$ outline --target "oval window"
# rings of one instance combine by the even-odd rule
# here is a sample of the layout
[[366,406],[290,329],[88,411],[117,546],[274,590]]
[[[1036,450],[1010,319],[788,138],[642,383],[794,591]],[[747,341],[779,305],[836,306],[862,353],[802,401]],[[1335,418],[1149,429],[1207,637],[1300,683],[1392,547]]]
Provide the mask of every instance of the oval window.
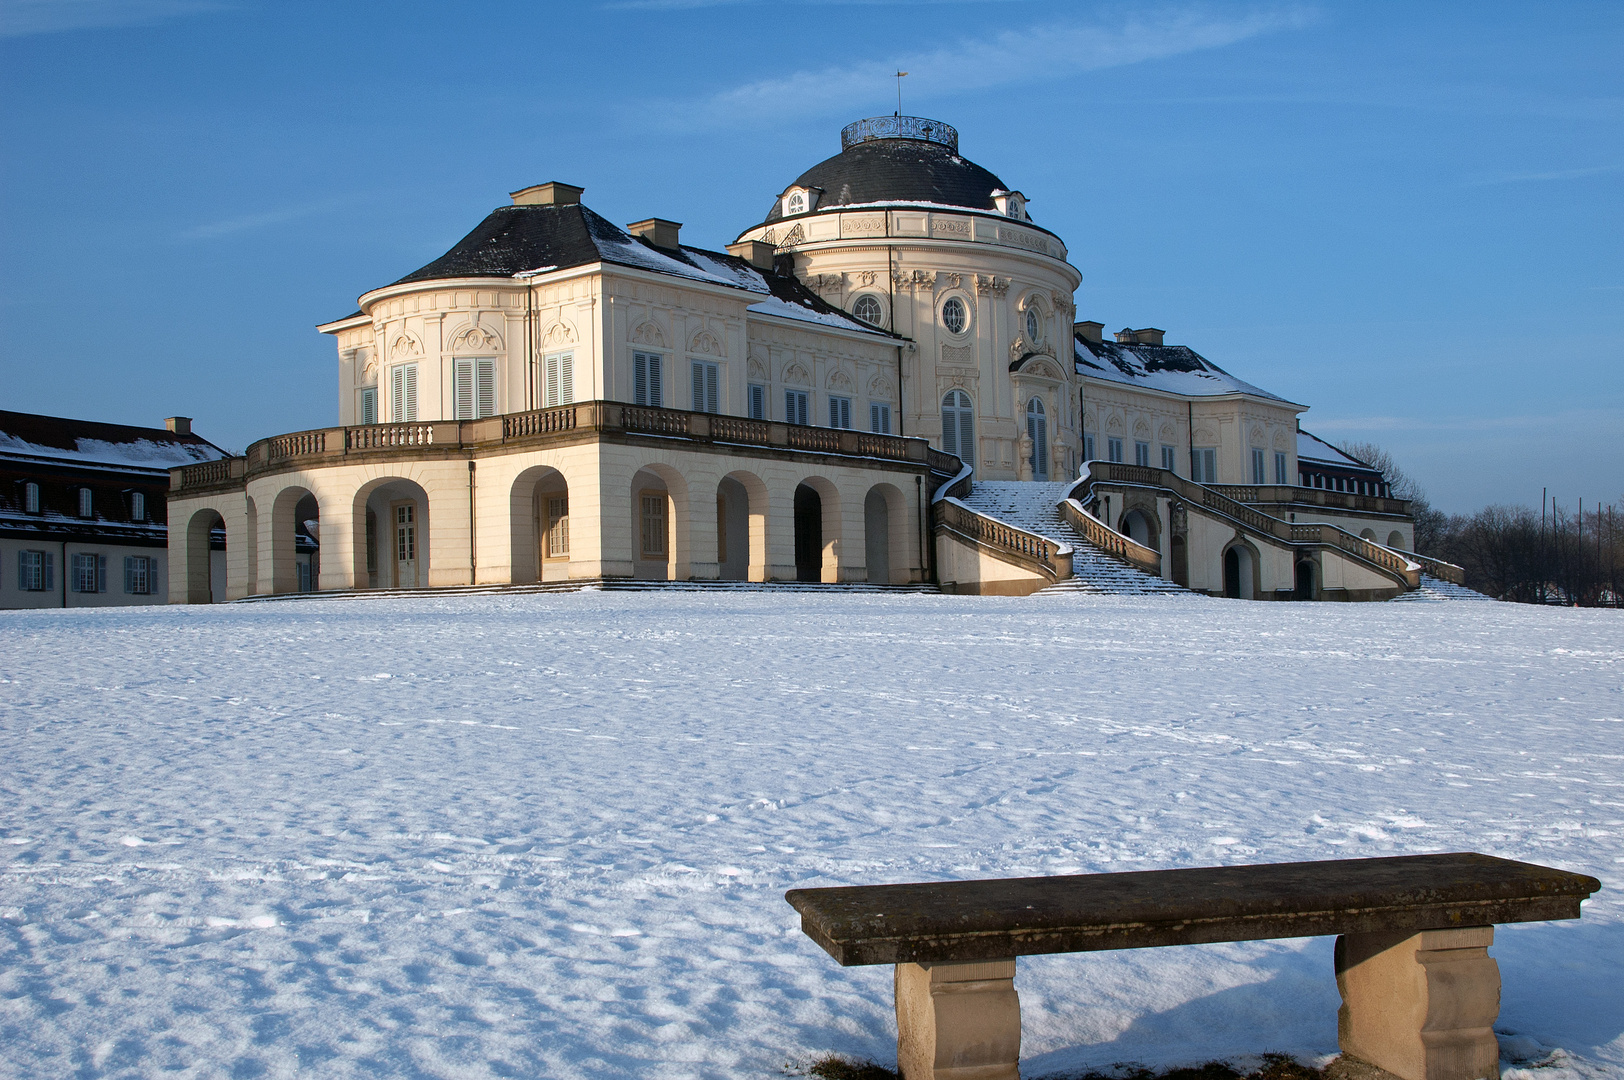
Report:
[[881,305],[877,298],[871,295],[865,294],[858,297],[852,308],[852,314],[860,320],[874,326],[879,326],[883,323],[884,313]]
[[967,324],[967,310],[962,300],[957,297],[950,297],[944,303],[942,309],[942,323],[950,332],[956,335],[963,333]]
[[1025,318],[1025,322],[1028,339],[1034,343],[1041,341],[1041,320],[1038,312],[1034,306],[1027,309]]
[[805,199],[803,193],[797,192],[790,195],[787,201],[786,213],[792,215],[803,213],[805,210]]

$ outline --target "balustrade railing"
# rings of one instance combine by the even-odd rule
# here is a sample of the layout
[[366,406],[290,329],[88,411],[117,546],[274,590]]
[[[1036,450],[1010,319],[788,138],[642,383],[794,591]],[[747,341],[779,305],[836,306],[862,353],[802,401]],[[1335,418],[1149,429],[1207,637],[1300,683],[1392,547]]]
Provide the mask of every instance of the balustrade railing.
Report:
[[326,445],[326,430],[316,430],[277,436],[269,439],[266,448],[268,458],[280,459],[324,453]]
[[1161,576],[1161,558],[1159,553],[1110,528],[1087,511],[1077,500],[1068,498],[1060,503],[1061,510],[1068,523],[1094,545],[1109,554],[1153,576]]
[[551,434],[574,430],[577,426],[577,405],[566,406],[504,415],[502,419],[504,439]]
[[364,450],[433,445],[435,441],[433,424],[406,423],[402,424],[370,425],[345,428],[345,450]]
[[841,431],[837,429],[790,425],[788,429],[788,445],[793,449],[821,452],[840,452]]
[[1315,488],[1285,485],[1209,485],[1221,493],[1240,502],[1284,505],[1293,504],[1305,504],[1363,512],[1390,514],[1406,514],[1409,506],[1405,500]]
[[1034,567],[1054,581],[1072,576],[1069,560],[1059,559],[1059,546],[1053,541],[980,514],[956,499],[949,497],[936,504],[937,521],[946,527],[1009,556],[1013,561]]
[[710,419],[712,439],[716,440],[756,445],[768,445],[770,428],[766,421],[754,420],[718,415],[713,415]]
[[690,413],[673,410],[636,406],[621,406],[622,426],[625,430],[664,435],[686,436],[690,434]]

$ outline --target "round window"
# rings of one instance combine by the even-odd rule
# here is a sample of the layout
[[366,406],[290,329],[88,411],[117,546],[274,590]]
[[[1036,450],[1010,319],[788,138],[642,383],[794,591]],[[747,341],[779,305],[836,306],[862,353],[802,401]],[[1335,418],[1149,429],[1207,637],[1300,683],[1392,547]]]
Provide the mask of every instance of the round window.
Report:
[[790,195],[787,201],[787,213],[791,215],[803,213],[805,209],[805,199],[802,193],[797,192]]
[[1028,339],[1035,344],[1041,339],[1041,320],[1037,310],[1034,305],[1026,310],[1025,322]]
[[967,310],[962,300],[957,297],[950,297],[943,304],[941,316],[943,325],[953,334],[962,334],[967,324]]
[[852,306],[852,314],[860,320],[874,326],[879,326],[883,323],[884,313],[880,301],[872,295],[865,294],[858,297]]

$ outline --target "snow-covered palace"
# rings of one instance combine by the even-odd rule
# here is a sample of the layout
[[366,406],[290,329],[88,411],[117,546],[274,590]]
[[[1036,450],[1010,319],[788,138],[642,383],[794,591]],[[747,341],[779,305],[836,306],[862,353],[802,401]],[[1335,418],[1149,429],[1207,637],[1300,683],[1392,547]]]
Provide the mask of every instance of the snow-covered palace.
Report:
[[937,121],[893,115],[859,121],[841,131],[842,151],[801,174],[724,253],[682,244],[679,223],[655,217],[620,228],[582,204],[583,189],[554,181],[517,191],[438,260],[360,296],[358,312],[319,327],[338,347],[338,426],[267,437],[239,456],[174,469],[169,502],[170,600],[185,603],[300,591],[645,580],[809,581],[901,585],[937,582],[945,591],[1022,594],[1044,589],[1196,591],[1252,599],[1384,599],[1418,588],[1421,573],[1450,570],[1413,554],[1412,521],[1379,472],[1299,430],[1301,406],[1236,378],[1155,328],[1116,331],[1073,317],[1080,276],[1062,239],[1035,221],[1023,194],[958,153],[958,132]]

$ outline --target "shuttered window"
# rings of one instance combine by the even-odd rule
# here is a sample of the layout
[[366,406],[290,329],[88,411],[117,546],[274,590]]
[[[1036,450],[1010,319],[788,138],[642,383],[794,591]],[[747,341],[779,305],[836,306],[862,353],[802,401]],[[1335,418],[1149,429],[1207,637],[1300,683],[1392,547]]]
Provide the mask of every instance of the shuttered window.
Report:
[[691,362],[692,390],[692,412],[719,413],[719,368],[716,363],[696,360]]
[[363,425],[372,425],[378,423],[377,404],[377,387],[368,387],[362,389],[360,397],[360,410],[359,423]]
[[886,434],[891,434],[891,411],[888,404],[878,403],[871,403],[870,409],[871,431],[875,433]]
[[1260,448],[1252,448],[1250,453],[1251,465],[1251,482],[1255,485],[1261,485],[1267,482],[1265,470],[1265,451]]
[[766,387],[760,384],[749,384],[748,389],[748,414],[751,419],[760,420],[766,420]]
[[1164,445],[1160,448],[1161,452],[1161,469],[1168,471],[1175,471],[1176,454],[1173,447]]
[[1048,452],[1046,421],[1046,414],[1041,400],[1035,397],[1029,400],[1026,412],[1027,434],[1031,444],[1031,455],[1029,462],[1033,478],[1037,480],[1047,480],[1049,476]]
[[1095,455],[1094,436],[1090,434],[1085,434],[1083,440],[1084,445],[1083,452],[1085,460],[1095,460]]
[[847,397],[831,395],[829,399],[829,426],[833,428],[851,429],[851,399]]
[[550,408],[573,403],[574,399],[573,374],[573,351],[548,354],[544,359],[544,372],[543,405]]
[[495,360],[490,358],[456,359],[454,367],[454,398],[455,420],[474,420],[494,415],[496,411]]
[[417,364],[397,366],[391,370],[391,414],[390,418],[392,422],[415,422],[418,416],[417,399]]
[[70,586],[73,591],[79,593],[96,593],[106,591],[106,557],[91,553],[75,553],[71,558],[71,569]]
[[942,447],[945,452],[956,455],[967,465],[974,467],[974,413],[969,395],[964,390],[952,390],[944,397],[942,407],[942,420],[943,426]]
[[1194,448],[1192,452],[1192,474],[1191,479],[1198,483],[1209,484],[1217,483],[1216,456],[1216,448]]
[[663,407],[662,374],[662,357],[657,354],[636,352],[632,355],[634,359],[634,400],[636,404],[654,407]]
[[18,556],[18,589],[25,591],[48,591],[54,588],[53,561],[53,553],[41,551],[19,551]]
[[1150,443],[1142,441],[1135,441],[1135,463],[1137,466],[1148,467],[1150,463]]
[[1275,471],[1274,483],[1278,485],[1286,485],[1288,481],[1288,465],[1286,452],[1274,452]]
[[1124,449],[1123,440],[1118,437],[1108,437],[1108,460],[1111,462],[1120,463],[1124,462]]
[[785,419],[787,423],[806,425],[810,423],[809,410],[809,394],[805,391],[787,390],[785,395],[786,411]]
[[127,556],[124,560],[124,590],[126,594],[137,595],[152,594],[156,568],[156,560],[148,557]]

